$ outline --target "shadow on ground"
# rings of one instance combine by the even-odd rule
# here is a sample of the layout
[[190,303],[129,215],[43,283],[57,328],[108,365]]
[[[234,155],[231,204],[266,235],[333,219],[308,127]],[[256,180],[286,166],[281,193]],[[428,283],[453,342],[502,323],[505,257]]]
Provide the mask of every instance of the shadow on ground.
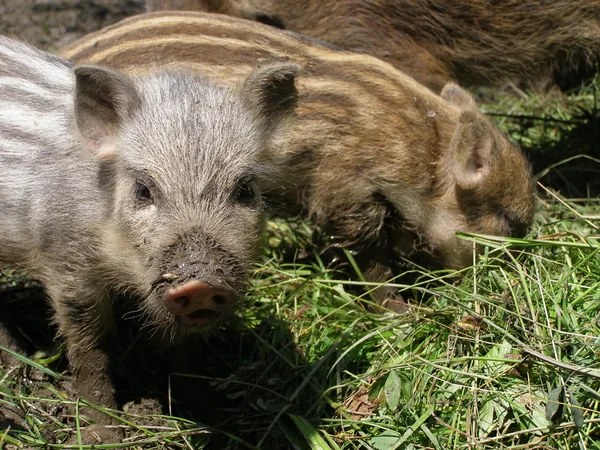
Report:
[[533,164],[534,172],[542,174],[540,181],[546,186],[558,191],[564,196],[570,198],[579,198],[596,197],[600,195],[600,111],[589,112],[583,111],[576,119],[578,123],[574,128],[567,132],[559,142],[542,149],[537,149],[530,152],[530,159]]
[[[327,360],[318,368],[307,362],[303,351],[296,344],[288,322],[272,318],[266,313],[265,318],[251,328],[237,322],[205,339],[192,341],[164,352],[152,345],[134,320],[120,320],[118,344],[113,363],[115,385],[120,404],[132,406],[135,414],[168,414],[194,421],[200,426],[206,426],[211,433],[197,437],[207,449],[240,448],[239,440],[255,446],[262,441],[262,448],[284,449],[292,447],[281,427],[288,420],[286,414],[298,414],[309,420],[332,416],[333,412],[322,394],[329,386],[321,385],[319,380],[329,379],[333,385],[336,377],[314,376],[313,370],[328,371],[333,359]],[[56,354],[58,345],[53,327],[49,326],[49,311],[39,286],[12,287],[0,292],[0,315],[5,333],[0,333],[0,343],[30,356],[40,349]],[[48,386],[74,400],[76,395],[69,381],[60,381],[38,371],[17,360],[3,358],[0,371],[14,370],[12,391],[41,397],[35,408],[46,412],[56,423],[48,423],[46,435],[48,442],[60,443],[69,437],[69,432],[55,433],[56,426],[73,429],[73,407],[40,400],[54,397]],[[27,412],[16,405],[4,404],[0,395],[0,425],[15,432],[28,426],[25,419]],[[66,360],[64,355],[48,366],[62,375],[69,376]],[[349,343],[340,341],[338,351],[327,353],[334,359]],[[353,358],[353,365],[359,364],[360,359]]]

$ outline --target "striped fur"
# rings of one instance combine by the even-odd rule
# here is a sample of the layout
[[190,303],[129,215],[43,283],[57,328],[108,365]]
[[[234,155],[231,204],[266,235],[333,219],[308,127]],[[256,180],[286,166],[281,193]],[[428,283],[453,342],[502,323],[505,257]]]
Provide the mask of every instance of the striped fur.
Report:
[[600,2],[596,0],[515,0],[507,1],[485,0],[188,0],[146,0],[148,11],[181,10],[221,13],[254,20],[321,39],[344,49],[372,55],[390,63],[424,84],[438,91],[450,80],[457,80],[461,83],[486,84],[516,80],[531,81],[535,83],[551,81],[553,71],[557,71],[558,81],[566,85],[583,77],[576,71],[592,72],[600,56]]
[[[30,202],[35,196],[37,173],[45,164],[47,153],[67,151],[77,146],[73,133],[71,116],[69,112],[72,108],[75,80],[70,68],[70,63],[4,37],[0,36],[0,168],[0,225],[3,247],[0,251],[0,263],[23,263],[34,258],[36,241],[34,235],[36,227],[29,221],[29,217],[39,214],[43,205]],[[29,243],[30,248],[24,250],[21,243]]]
[[[108,375],[108,354],[115,327],[113,309],[116,293],[135,298],[134,313],[160,342],[167,343],[205,329],[220,312],[228,313],[235,297],[245,286],[250,268],[258,254],[263,222],[263,203],[255,179],[265,175],[264,155],[267,143],[292,113],[297,98],[293,79],[298,66],[287,63],[265,63],[251,72],[235,90],[216,86],[204,78],[159,68],[137,78],[95,66],[78,66],[10,39],[0,38],[0,265],[20,266],[43,283],[55,312],[55,319],[67,343],[69,359],[77,378],[79,394],[94,402],[115,407],[114,391]],[[206,304],[184,314],[169,309],[167,292],[192,282],[219,288],[219,295],[202,299]]]
[[[289,171],[287,177],[269,188],[266,195],[293,208],[300,208],[346,245],[363,250],[359,259],[368,279],[383,282],[393,276],[398,255],[406,255],[438,266],[462,267],[474,259],[470,245],[454,237],[457,230],[503,235],[523,234],[533,215],[533,185],[528,165],[522,154],[479,112],[470,96],[456,86],[448,85],[442,98],[388,64],[372,57],[335,50],[310,39],[252,22],[225,16],[197,13],[171,12],[136,16],[87,36],[62,51],[62,55],[75,61],[107,64],[134,73],[143,72],[158,63],[180,68],[184,66],[217,82],[234,86],[260,58],[288,58],[304,67],[297,80],[299,92],[298,118],[290,132],[272,146],[270,158],[280,169]],[[377,296],[380,302],[393,295],[382,288]]]

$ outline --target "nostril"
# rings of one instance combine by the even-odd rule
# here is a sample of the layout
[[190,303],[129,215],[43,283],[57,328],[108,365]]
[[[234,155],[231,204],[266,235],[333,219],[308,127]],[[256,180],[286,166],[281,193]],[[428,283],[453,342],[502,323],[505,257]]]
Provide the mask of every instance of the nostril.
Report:
[[226,298],[222,295],[214,295],[213,298],[213,300],[216,305],[222,305],[226,303]]
[[196,314],[198,311],[222,313],[230,309],[234,302],[235,298],[235,292],[227,288],[212,285],[204,281],[192,280],[171,289],[166,293],[165,300],[165,306],[171,313],[177,316],[186,316],[192,314]]
[[173,299],[173,302],[179,306],[179,307],[183,308],[187,307],[190,303],[191,301],[190,297],[186,296],[180,296]]

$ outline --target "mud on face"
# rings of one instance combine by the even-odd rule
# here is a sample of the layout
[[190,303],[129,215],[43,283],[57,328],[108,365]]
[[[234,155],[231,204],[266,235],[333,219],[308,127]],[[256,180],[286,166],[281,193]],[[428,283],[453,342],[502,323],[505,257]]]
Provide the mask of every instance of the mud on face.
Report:
[[172,244],[166,247],[162,254],[158,279],[153,283],[150,293],[140,306],[146,318],[145,322],[147,327],[162,334],[172,342],[177,341],[189,334],[207,331],[234,310],[247,279],[248,271],[247,264],[227,250],[214,240],[197,230],[192,230],[179,238]]

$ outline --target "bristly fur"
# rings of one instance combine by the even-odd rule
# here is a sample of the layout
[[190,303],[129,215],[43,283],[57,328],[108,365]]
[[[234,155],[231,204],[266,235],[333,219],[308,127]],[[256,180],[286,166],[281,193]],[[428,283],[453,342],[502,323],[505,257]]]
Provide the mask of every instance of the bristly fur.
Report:
[[[296,121],[272,141],[268,158],[285,176],[262,186],[268,198],[293,210],[305,212],[329,234],[337,237],[342,244],[360,252],[357,258],[367,280],[384,282],[395,275],[394,266],[399,254],[425,259],[433,267],[463,267],[473,261],[472,245],[456,238],[456,230],[502,235],[522,235],[532,219],[534,203],[533,182],[528,164],[522,153],[480,112],[471,96],[455,84],[448,84],[440,97],[388,64],[370,56],[339,51],[297,35],[254,22],[221,15],[183,12],[146,14],[128,19],[91,35],[63,50],[62,54],[77,61],[108,64],[133,73],[144,72],[156,61],[175,67],[185,67],[223,84],[238,85],[260,58],[287,58],[303,67],[298,77],[299,100]],[[380,302],[393,295],[393,289],[378,289],[377,295]]]
[[115,330],[114,307],[118,294],[138,298],[138,311],[152,332],[163,336],[170,343],[191,331],[174,318],[166,306],[166,289],[154,289],[167,266],[172,273],[182,272],[177,287],[191,281],[226,287],[239,297],[248,280],[250,266],[255,262],[262,236],[264,205],[255,178],[265,175],[265,150],[274,133],[292,116],[296,101],[294,82],[297,65],[275,62],[261,64],[239,89],[218,86],[199,76],[154,67],[150,73],[134,77],[98,66],[77,66],[21,43],[0,36],[0,242],[0,264],[24,268],[43,283],[55,313],[55,321],[66,340],[69,359],[76,376],[79,393],[91,401],[114,407],[114,394],[109,374],[109,355]]
[[586,63],[593,65],[600,56],[600,2],[593,0],[519,0],[507,1],[485,0],[182,0],[147,0],[147,11],[181,10],[215,12],[258,21],[317,38],[348,50],[369,54],[388,62],[438,92],[449,81],[456,80],[463,84],[486,84],[513,79],[535,81],[542,79],[551,80],[553,70],[577,72]]

